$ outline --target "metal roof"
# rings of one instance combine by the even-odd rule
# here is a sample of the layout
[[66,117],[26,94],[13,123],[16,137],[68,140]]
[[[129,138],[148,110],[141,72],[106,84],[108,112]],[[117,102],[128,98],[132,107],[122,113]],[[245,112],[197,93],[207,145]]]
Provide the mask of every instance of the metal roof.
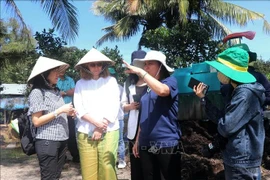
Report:
[[2,89],[4,90],[0,91],[0,95],[24,95],[26,92],[27,84],[2,84],[0,87],[4,88]]

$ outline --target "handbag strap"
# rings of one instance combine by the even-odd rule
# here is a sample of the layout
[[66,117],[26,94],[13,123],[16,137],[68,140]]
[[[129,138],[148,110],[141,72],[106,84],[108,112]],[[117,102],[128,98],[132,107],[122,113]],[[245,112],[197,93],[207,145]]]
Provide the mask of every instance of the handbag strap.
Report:
[[[40,88],[39,90],[41,91],[43,98],[43,104],[45,101],[45,93],[44,89]],[[35,135],[34,140],[36,137],[37,131],[37,127],[35,127]]]

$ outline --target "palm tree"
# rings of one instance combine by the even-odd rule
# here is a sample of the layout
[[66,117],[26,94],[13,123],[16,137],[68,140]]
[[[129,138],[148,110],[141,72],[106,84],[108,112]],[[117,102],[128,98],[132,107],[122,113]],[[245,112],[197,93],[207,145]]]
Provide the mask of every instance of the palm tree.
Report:
[[124,0],[111,1],[101,0],[97,0],[93,5],[93,10],[96,15],[102,15],[105,19],[114,23],[112,26],[106,27],[103,30],[107,33],[96,42],[98,46],[108,40],[112,41],[116,41],[125,40],[129,38],[139,32],[141,26],[143,27],[145,32],[146,30],[158,28],[162,22],[162,20],[159,16],[159,10],[150,8],[145,5],[141,6],[140,10],[134,12],[128,12],[129,4]]
[[[55,29],[58,30],[64,39],[65,40],[73,41],[78,34],[78,30],[79,26],[77,18],[77,9],[70,1],[66,0],[33,0],[31,1],[40,3],[43,9],[49,16]],[[27,29],[27,27],[26,23],[23,18],[20,11],[17,6],[15,0],[4,0],[8,9],[11,11],[16,19],[21,25],[23,29]]]
[[232,32],[222,23],[226,22],[232,24],[236,24],[244,27],[249,21],[253,21],[259,19],[264,19],[264,24],[263,29],[266,33],[270,33],[270,25],[264,18],[263,14],[246,9],[228,2],[224,2],[220,0],[162,0],[164,1],[156,0],[131,0],[127,1],[123,0],[113,1],[103,0],[99,0],[94,3],[93,8],[95,14],[103,16],[114,24],[103,29],[107,33],[97,41],[97,45],[100,45],[106,41],[121,40],[125,40],[139,32],[141,25],[143,28],[143,33],[148,30],[163,26],[170,28],[177,24],[184,26],[185,24],[195,20],[203,25],[206,21],[211,23],[212,32],[216,38],[220,38]]
[[19,62],[23,64],[26,60],[29,56],[30,57],[35,54],[35,40],[32,36],[32,33],[26,29],[22,29],[19,24],[17,20],[13,18],[10,18],[9,21],[5,22],[2,20],[0,20],[0,68],[6,68],[6,65],[14,65]]

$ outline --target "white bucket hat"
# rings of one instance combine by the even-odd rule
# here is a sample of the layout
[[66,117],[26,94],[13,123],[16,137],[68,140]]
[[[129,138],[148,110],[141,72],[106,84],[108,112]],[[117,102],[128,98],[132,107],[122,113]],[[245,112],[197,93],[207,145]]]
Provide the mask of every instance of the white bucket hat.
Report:
[[159,51],[152,50],[148,52],[147,53],[145,57],[146,58],[140,59],[136,59],[135,57],[133,64],[135,66],[139,67],[143,67],[145,62],[145,61],[154,60],[158,61],[166,68],[168,72],[172,72],[175,70],[171,68],[166,64],[166,57],[163,53]]
[[109,66],[115,64],[115,62],[110,59],[106,56],[94,48],[93,48],[78,62],[75,66],[75,67],[77,70],[79,66],[83,64],[85,64],[91,62],[104,62],[108,63]]
[[60,70],[66,69],[70,66],[68,64],[57,60],[40,56],[42,57],[39,57],[27,81],[27,83],[32,83],[30,82],[34,79],[33,78],[42,73],[47,71],[48,70],[58,67],[60,68]]

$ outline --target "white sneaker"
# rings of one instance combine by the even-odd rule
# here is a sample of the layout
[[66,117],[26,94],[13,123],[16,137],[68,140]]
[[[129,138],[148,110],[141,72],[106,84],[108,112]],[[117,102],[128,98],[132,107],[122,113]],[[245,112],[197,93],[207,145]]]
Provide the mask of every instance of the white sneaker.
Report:
[[126,166],[126,162],[123,160],[119,160],[118,167],[120,169],[127,167]]

